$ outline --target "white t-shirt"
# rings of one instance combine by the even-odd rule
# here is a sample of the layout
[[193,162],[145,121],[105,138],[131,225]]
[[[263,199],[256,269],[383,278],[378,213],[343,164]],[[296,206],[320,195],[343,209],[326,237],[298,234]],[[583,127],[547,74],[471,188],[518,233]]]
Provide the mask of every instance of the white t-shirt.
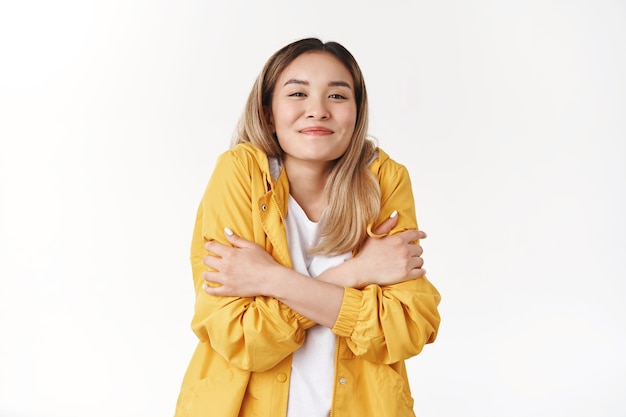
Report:
[[[336,337],[327,327],[316,325],[307,330],[304,343],[293,355],[287,417],[328,417],[330,412],[332,398],[336,344]],[[304,211],[290,194],[288,202],[288,214],[285,220],[288,244],[293,266],[297,272],[315,278],[326,270],[339,264],[350,258],[350,253],[332,257],[317,255],[311,256],[306,250],[316,244],[318,224],[309,220]]]

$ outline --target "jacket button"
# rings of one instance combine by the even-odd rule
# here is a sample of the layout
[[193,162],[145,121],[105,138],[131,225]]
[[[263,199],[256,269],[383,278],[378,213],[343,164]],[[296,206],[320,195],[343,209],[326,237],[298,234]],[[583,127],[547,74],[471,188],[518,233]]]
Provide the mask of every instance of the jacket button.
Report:
[[339,383],[343,385],[346,384],[346,379],[342,377],[341,379],[340,377]]
[[277,375],[277,380],[282,383],[286,381],[287,379],[287,378],[286,374],[282,373],[281,373]]
[[262,212],[263,211],[266,211],[267,209],[267,207],[264,203],[261,207]]

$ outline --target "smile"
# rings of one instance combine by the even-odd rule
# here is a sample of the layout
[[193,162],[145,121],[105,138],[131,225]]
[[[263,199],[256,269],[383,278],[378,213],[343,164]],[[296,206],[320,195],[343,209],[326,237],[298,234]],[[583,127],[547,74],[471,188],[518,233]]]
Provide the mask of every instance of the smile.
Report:
[[334,133],[333,131],[327,128],[321,127],[309,127],[311,128],[307,128],[300,130],[300,133],[307,135],[329,135]]

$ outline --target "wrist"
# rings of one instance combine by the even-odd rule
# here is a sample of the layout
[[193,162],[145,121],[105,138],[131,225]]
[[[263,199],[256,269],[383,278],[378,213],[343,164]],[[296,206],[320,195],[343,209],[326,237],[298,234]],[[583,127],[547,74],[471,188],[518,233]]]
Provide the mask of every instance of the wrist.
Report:
[[279,264],[276,264],[273,268],[268,268],[263,277],[263,282],[261,285],[261,295],[281,299],[285,296],[285,290],[288,283],[295,278],[294,275],[301,275],[294,270]]
[[362,282],[363,273],[359,268],[359,263],[357,259],[353,257],[342,264],[343,268],[342,274],[344,281],[344,287],[348,287],[352,288],[359,289],[363,288],[367,283]]
[[337,266],[328,270],[316,278],[319,280],[342,287],[347,287],[359,289],[365,286],[359,281],[360,275],[358,268],[358,262],[355,262],[355,258],[351,258]]

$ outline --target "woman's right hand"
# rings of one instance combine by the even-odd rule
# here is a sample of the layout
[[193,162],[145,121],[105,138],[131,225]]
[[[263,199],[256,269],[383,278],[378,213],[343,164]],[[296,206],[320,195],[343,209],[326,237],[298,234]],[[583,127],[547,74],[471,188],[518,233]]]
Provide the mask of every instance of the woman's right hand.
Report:
[[419,230],[408,230],[392,235],[387,235],[397,223],[398,219],[395,215],[389,218],[373,231],[375,235],[385,235],[381,237],[368,237],[358,253],[351,261],[357,277],[357,283],[356,288],[362,288],[370,284],[389,285],[417,278],[423,277],[426,272],[423,268],[424,262],[421,256],[423,252],[422,246],[411,242],[426,238],[426,234]]

